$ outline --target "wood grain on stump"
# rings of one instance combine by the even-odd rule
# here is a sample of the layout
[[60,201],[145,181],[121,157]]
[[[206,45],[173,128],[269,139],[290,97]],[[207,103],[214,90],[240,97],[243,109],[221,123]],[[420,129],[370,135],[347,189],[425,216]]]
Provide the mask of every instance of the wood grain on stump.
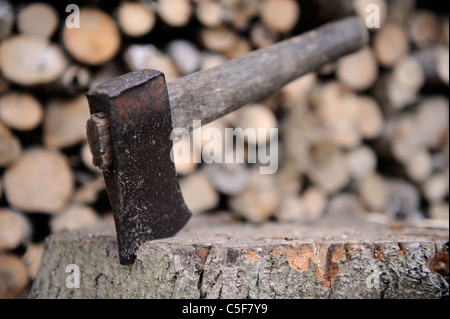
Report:
[[[448,253],[445,245],[448,240],[448,231],[410,229],[396,230],[372,224],[347,221],[300,224],[269,223],[262,225],[246,224],[233,222],[225,223],[213,218],[196,217],[176,237],[148,242],[139,247],[134,265],[130,267],[119,265],[113,224],[105,224],[83,231],[53,234],[47,241],[41,267],[30,294],[31,298],[200,298],[212,299],[223,298],[357,298],[373,299],[387,298],[440,298],[448,293]],[[66,287],[66,266],[76,263],[80,270],[80,289],[71,289]]]

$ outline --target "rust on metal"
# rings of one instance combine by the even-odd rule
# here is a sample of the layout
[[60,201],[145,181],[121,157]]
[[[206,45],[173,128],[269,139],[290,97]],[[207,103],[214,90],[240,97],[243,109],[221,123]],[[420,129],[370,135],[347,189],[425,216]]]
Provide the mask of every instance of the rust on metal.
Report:
[[170,137],[172,126],[171,114],[164,76],[161,72],[150,70],[141,70],[124,75],[97,87],[87,93],[92,116],[87,128],[94,157],[105,158],[104,141],[99,141],[100,133],[109,124],[111,150],[105,150],[112,160],[104,171],[104,177],[114,216],[118,240],[120,264],[131,264],[134,260],[137,249],[146,241],[173,236],[183,227],[192,214],[185,204],[180,190],[175,169],[170,156],[172,144]]
[[88,123],[88,136],[95,166],[102,168],[114,216],[118,240],[120,263],[131,264],[138,248],[144,241],[173,236],[184,226],[191,214],[184,202],[170,155],[172,144],[170,138],[172,127],[192,129],[194,119],[206,124],[250,102],[256,101],[274,92],[289,82],[345,55],[354,52],[368,43],[369,33],[363,22],[357,17],[349,17],[249,54],[211,69],[195,73],[175,81],[167,86],[162,72],[150,70],[140,70],[113,79],[89,91],[87,95],[90,106],[91,118]]

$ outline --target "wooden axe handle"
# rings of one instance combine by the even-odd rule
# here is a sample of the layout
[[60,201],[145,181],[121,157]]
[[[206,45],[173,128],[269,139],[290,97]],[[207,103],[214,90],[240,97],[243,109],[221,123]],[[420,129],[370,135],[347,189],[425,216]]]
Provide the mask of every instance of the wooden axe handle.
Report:
[[327,24],[317,29],[287,40],[278,43],[269,47],[257,50],[240,58],[234,59],[213,68],[183,77],[167,85],[172,116],[172,123],[174,128],[183,128],[192,129],[193,120],[201,120],[202,124],[206,124],[247,104],[261,99],[278,90],[286,84],[295,79],[310,72],[315,71],[326,64],[355,51],[368,44],[369,40],[369,32],[363,22],[357,17],[350,17],[339,21]]

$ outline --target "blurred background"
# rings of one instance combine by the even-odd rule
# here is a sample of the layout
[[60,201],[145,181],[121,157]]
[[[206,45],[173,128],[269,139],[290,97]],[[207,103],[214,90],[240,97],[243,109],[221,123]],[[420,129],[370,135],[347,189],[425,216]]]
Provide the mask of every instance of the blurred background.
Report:
[[[321,219],[338,220],[349,218],[387,225],[395,229],[406,227],[448,229],[449,207],[449,109],[448,96],[449,74],[449,1],[389,0],[218,0],[66,1],[48,2],[0,0],[0,298],[26,297],[27,289],[35,278],[44,248],[44,239],[53,232],[81,228],[112,217],[101,171],[93,167],[85,133],[89,110],[84,94],[89,89],[114,77],[138,69],[156,69],[165,73],[168,82],[184,75],[211,67],[345,16],[356,14],[365,20],[370,15],[365,9],[370,3],[378,6],[380,14],[380,28],[372,29],[370,45],[292,83],[262,101],[245,107],[209,125],[223,130],[228,127],[279,129],[279,169],[276,175],[259,175],[259,164],[197,164],[198,152],[191,152],[192,162],[177,165],[182,192],[188,206],[196,214],[206,214],[227,220],[260,223],[269,221],[307,223]],[[203,138],[201,144],[213,143],[223,143]]]

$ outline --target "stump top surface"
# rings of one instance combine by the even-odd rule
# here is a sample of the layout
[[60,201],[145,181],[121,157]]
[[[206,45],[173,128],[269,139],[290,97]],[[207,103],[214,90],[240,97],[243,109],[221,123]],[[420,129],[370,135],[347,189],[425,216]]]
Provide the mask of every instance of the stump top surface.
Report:
[[[295,244],[334,244],[357,243],[379,244],[386,243],[424,243],[443,242],[449,240],[449,230],[435,229],[425,229],[401,227],[391,227],[387,225],[381,225],[360,221],[351,220],[343,221],[327,220],[305,223],[287,223],[269,222],[261,224],[245,223],[223,215],[216,216],[196,216],[174,237],[147,242],[141,246],[140,250],[160,244],[188,246],[249,246]],[[110,249],[115,250],[116,241],[114,225],[112,222],[101,222],[95,226],[77,231],[54,233],[49,240],[86,240],[98,243],[108,244]]]
[[[210,299],[261,298],[441,298],[448,295],[448,231],[405,228],[401,229],[367,223],[324,220],[316,223],[300,224],[265,223],[259,225],[239,222],[225,215],[195,217],[175,237],[146,242],[138,248],[133,266],[123,266],[119,264],[114,226],[113,222],[103,222],[89,229],[56,233],[47,239],[46,248],[40,270],[30,293],[30,298],[206,298]],[[81,277],[79,290],[66,287],[67,274],[64,267],[73,263],[79,266]],[[376,284],[369,282],[373,276]]]

